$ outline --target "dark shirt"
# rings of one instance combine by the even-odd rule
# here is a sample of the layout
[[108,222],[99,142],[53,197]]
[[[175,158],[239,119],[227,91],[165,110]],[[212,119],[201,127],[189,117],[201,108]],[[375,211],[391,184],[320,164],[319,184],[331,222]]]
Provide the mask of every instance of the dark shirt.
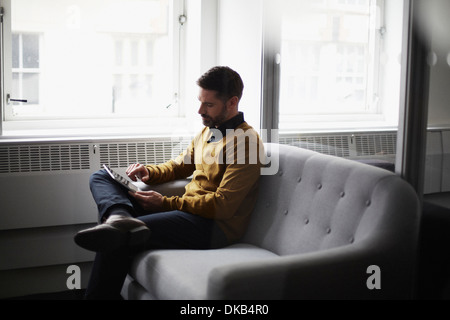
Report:
[[[226,130],[233,129],[234,129],[244,122],[244,116],[243,112],[239,112],[239,114],[221,124],[218,128],[213,127],[209,127],[212,133],[211,138],[206,142],[208,143],[216,141],[216,140],[219,136],[223,138],[226,134]],[[215,134],[216,131],[220,132],[220,136],[219,133]]]

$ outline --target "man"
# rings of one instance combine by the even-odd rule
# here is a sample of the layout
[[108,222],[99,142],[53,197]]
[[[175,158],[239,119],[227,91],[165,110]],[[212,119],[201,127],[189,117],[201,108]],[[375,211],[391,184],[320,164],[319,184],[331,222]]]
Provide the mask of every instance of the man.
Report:
[[97,252],[86,294],[87,299],[112,299],[120,297],[120,291],[129,266],[129,258],[139,250],[163,248],[209,249],[222,247],[233,243],[242,236],[246,228],[257,197],[257,188],[261,166],[259,155],[263,153],[263,145],[256,131],[244,121],[244,115],[238,109],[244,86],[239,74],[227,67],[215,67],[204,74],[197,82],[200,88],[199,95],[200,107],[198,111],[202,118],[205,127],[192,141],[189,147],[178,157],[163,164],[153,165],[132,164],[127,168],[126,173],[134,182],[138,178],[148,184],[162,183],[192,176],[192,181],[188,183],[182,196],[166,197],[155,191],[130,192],[112,180],[108,174],[102,170],[91,175],[90,184],[91,190],[98,207],[100,225],[81,231],[75,236],[75,242],[83,248]]

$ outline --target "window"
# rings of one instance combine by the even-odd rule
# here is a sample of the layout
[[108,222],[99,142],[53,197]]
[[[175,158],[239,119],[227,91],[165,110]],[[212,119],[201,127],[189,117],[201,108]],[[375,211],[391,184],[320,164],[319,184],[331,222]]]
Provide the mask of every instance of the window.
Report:
[[[89,1],[75,0],[70,2],[54,0],[6,0],[0,2],[5,9],[5,18],[10,19],[3,29],[5,59],[4,80],[4,92],[10,99],[4,102],[3,110],[4,128],[26,122],[28,126],[39,127],[39,123],[53,123],[78,120],[78,125],[89,119],[127,119],[132,118],[145,119],[176,118],[183,114],[182,105],[177,103],[180,95],[179,81],[173,81],[180,76],[179,56],[180,52],[180,26],[178,18],[182,9],[182,0],[93,0]],[[96,120],[100,126],[104,123]]]
[[112,113],[119,113],[125,114],[129,111],[128,106],[131,104],[136,111],[146,113],[149,111],[148,104],[154,98],[155,94],[153,78],[159,76],[154,72],[155,62],[153,57],[154,53],[154,42],[153,37],[138,36],[132,37],[116,36],[114,40],[114,63],[112,109]]
[[[262,101],[263,128],[278,128],[282,131],[324,130],[383,128],[394,129],[397,125],[400,85],[400,65],[403,1],[367,0],[260,0],[244,1],[134,0],[74,0],[69,2],[54,0],[0,0],[1,6],[5,8],[3,31],[4,67],[2,71],[3,89],[2,130],[6,135],[28,129],[52,127],[78,129],[99,126],[113,128],[112,133],[120,127],[151,133],[164,134],[190,127],[193,121],[197,121],[196,80],[204,71],[216,64],[228,65],[240,72],[247,86],[241,106],[256,127],[260,114],[255,111]],[[267,82],[266,61],[279,61],[279,74],[272,74],[273,83]],[[277,24],[274,28],[266,27],[264,13]],[[264,31],[271,33],[272,43],[261,37]],[[266,115],[273,109],[270,125],[266,125]],[[25,103],[4,99],[8,95],[13,99],[27,99]],[[274,44],[276,48],[268,53],[267,46]],[[274,52],[280,55],[276,59],[270,55]],[[265,9],[268,3],[274,8]],[[265,75],[260,79],[261,70]]]
[[[360,126],[371,126],[376,122],[378,127],[396,126],[397,120],[395,113],[389,112],[387,108],[395,108],[398,112],[398,102],[389,97],[380,78],[386,65],[386,58],[396,61],[400,51],[401,38],[397,39],[398,47],[387,55],[384,33],[386,33],[384,7],[384,0],[283,0],[279,18],[280,30],[280,61],[279,124],[280,131],[290,131],[307,128],[324,129],[349,127],[354,128]],[[391,22],[389,31],[392,35],[395,30],[401,30],[401,19]],[[398,89],[400,84],[400,65],[397,60],[395,75]]]
[[40,67],[40,59],[39,55],[40,51],[40,34],[14,33],[12,35],[12,97],[27,97],[27,105],[39,105],[39,100]]

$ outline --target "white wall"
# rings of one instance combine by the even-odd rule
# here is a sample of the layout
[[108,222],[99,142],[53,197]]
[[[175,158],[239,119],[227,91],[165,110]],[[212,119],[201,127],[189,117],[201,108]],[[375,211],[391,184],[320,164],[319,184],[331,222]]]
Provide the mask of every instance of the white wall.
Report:
[[[435,38],[432,45],[431,61],[430,76],[429,106],[428,127],[450,127],[450,48],[450,41],[442,42]],[[450,20],[448,19],[443,23],[447,25],[447,30],[450,30]]]
[[422,15],[418,18],[422,28],[423,35],[426,39],[431,40],[431,51],[428,57],[428,62],[430,66],[430,75],[428,107],[428,127],[430,130],[427,137],[427,145],[424,190],[425,194],[429,193],[450,192],[450,168],[449,164],[450,154],[450,131],[431,130],[441,128],[450,128],[450,43],[449,39],[450,21],[450,1],[446,0],[429,0],[421,4],[425,5],[421,8]]
[[446,0],[429,0],[421,4],[425,5],[421,9],[422,14],[419,18],[419,22],[421,23],[424,37],[431,39],[432,50],[429,55],[430,73],[429,112],[428,121],[429,127],[450,127],[450,55],[450,43],[449,39],[450,21],[449,17],[450,13],[450,1]]

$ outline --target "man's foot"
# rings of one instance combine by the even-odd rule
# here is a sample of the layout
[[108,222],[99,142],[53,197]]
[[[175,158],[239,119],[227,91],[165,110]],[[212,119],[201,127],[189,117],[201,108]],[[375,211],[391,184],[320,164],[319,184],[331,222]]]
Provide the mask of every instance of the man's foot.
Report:
[[96,252],[109,252],[128,247],[135,247],[144,246],[150,235],[150,231],[143,221],[133,218],[114,215],[107,219],[105,223],[99,225],[92,228],[86,229],[79,232],[75,235],[74,240],[78,245],[85,249]]

